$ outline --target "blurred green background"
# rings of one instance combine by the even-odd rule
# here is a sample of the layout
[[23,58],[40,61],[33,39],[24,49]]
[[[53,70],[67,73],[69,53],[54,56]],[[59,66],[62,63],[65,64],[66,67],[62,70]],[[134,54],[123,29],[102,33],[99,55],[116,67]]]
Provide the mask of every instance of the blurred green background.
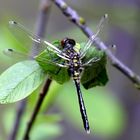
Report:
[[[46,98],[32,132],[31,135],[31,140],[44,140],[48,139],[63,140],[79,139],[84,140],[136,140],[140,139],[140,96],[139,92],[129,80],[123,74],[108,63],[107,67],[109,78],[110,79],[106,87],[96,87],[87,91],[82,88],[83,94],[91,128],[91,134],[87,135],[83,129],[82,122],[79,111],[75,88],[72,81],[63,85],[59,85],[54,82],[51,86],[51,90]],[[140,75],[140,66],[139,62],[140,58],[140,30],[139,26],[140,22],[140,0],[85,0],[87,1],[79,0],[65,0],[72,8],[76,9],[78,13],[86,19],[88,25],[95,31],[101,16],[108,12],[109,19],[102,30],[99,36],[108,46],[114,44],[117,46],[116,50],[114,54],[125,64],[138,74]],[[8,29],[8,20],[14,20],[21,23],[32,31],[35,32],[37,18],[39,9],[40,1],[36,0],[1,0],[0,3],[0,71],[1,73],[10,66],[21,60],[16,59],[12,59],[4,55],[1,51],[5,48],[14,48],[21,51],[24,51],[22,44],[16,40]],[[47,40],[52,41],[56,39],[61,39],[65,37],[69,37],[73,38],[78,42],[83,42],[88,40],[85,36],[76,26],[69,22],[59,9],[53,4],[52,6],[47,24],[46,37]],[[6,140],[10,135],[14,121],[17,108],[20,102],[7,105],[0,105],[0,140]],[[36,92],[30,96],[27,101],[26,112],[23,118],[19,133],[18,140],[20,140],[23,134],[28,120],[36,102],[38,96],[38,92]]]

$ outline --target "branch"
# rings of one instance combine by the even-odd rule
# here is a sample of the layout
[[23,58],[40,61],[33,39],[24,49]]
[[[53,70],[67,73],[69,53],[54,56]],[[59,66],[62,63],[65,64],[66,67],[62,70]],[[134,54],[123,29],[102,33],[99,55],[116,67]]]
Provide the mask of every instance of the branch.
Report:
[[36,118],[41,106],[46,95],[48,91],[49,87],[51,83],[51,80],[49,79],[47,80],[46,81],[46,82],[43,88],[42,92],[41,92],[37,102],[34,110],[30,120],[29,122],[26,130],[25,133],[23,140],[29,140],[30,139],[29,135],[31,130]]
[[[125,65],[118,59],[116,58],[108,48],[100,39],[100,38],[97,37],[94,41],[95,46],[104,51],[110,60],[113,66],[119,70],[131,80],[131,82],[133,82],[137,89],[140,89],[140,77],[136,74],[130,69]],[[77,12],[69,6],[62,0],[52,0],[69,20],[81,29],[88,38],[89,38],[94,34],[92,30],[87,26],[85,20],[80,16],[79,16]]]

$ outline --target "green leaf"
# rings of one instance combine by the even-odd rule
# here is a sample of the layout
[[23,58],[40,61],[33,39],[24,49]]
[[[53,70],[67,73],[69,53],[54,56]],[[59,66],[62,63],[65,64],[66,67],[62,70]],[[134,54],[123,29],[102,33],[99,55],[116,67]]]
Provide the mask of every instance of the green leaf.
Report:
[[[91,64],[91,66],[84,67],[84,71],[81,78],[81,82],[84,87],[84,88],[88,89],[97,86],[104,86],[108,81],[108,77],[107,75],[105,65],[106,67],[106,56],[104,52],[100,50],[96,49],[96,47],[92,46],[87,52],[85,56],[82,61],[84,63],[88,62],[89,60],[93,58],[98,59],[98,61]],[[62,84],[66,82],[70,79],[70,76],[67,68],[61,68],[50,62],[56,62],[62,64],[66,61],[59,57],[55,54],[55,53],[46,49],[42,52],[35,58],[36,60],[39,64],[45,71],[49,76],[51,78],[58,82],[60,84]],[[55,41],[53,44],[59,48],[61,51],[62,49],[59,41]],[[80,45],[82,51],[85,46],[85,43],[81,43]]]
[[31,94],[32,92],[38,88],[43,81],[45,75],[43,71],[36,61],[32,60],[27,60],[29,61],[24,61],[17,63],[9,68],[4,72],[0,75],[0,103],[3,104],[15,102],[24,98]]
[[[39,55],[35,57],[36,60],[45,72],[48,74],[49,78],[53,79],[59,83],[60,84],[62,84],[66,82],[70,79],[70,77],[68,73],[68,70],[66,68],[62,68],[52,63],[51,62],[53,62],[57,61],[57,63],[62,63],[66,60],[64,60],[59,57],[53,52],[46,50],[44,50],[44,51],[39,54]],[[55,41],[53,44],[57,45],[55,46],[59,45],[59,41]],[[60,46],[57,47],[60,48]],[[47,61],[51,61],[49,62]]]
[[[87,53],[83,60],[83,62],[86,62],[92,58],[99,59],[99,60],[94,63],[91,64],[91,66],[85,67],[84,71],[81,78],[81,82],[85,89],[87,89],[97,86],[102,86],[106,85],[107,81],[108,83],[108,78],[106,70],[106,56],[104,52],[100,50],[99,51],[96,47],[92,46]],[[81,43],[80,45],[82,49],[84,48],[85,44],[86,43]]]

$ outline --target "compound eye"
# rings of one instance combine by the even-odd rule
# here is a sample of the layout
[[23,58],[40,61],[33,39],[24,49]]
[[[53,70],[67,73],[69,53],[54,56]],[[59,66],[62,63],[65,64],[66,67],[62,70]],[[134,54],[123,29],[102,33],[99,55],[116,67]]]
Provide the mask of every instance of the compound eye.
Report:
[[61,40],[61,46],[64,47],[68,39],[69,38],[63,38],[65,39]]
[[75,40],[71,39],[69,39],[67,40],[68,44],[75,45],[75,43],[76,45]]
[[69,44],[73,46],[76,44],[75,40],[67,38],[66,38],[61,41],[61,45],[63,48],[67,45]]

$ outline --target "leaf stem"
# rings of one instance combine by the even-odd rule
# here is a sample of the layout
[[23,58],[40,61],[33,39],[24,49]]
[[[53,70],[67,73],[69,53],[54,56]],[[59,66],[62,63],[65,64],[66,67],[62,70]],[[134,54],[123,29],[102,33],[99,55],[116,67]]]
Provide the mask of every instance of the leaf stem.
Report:
[[[133,82],[136,88],[140,90],[140,77],[136,74],[129,68],[125,65],[117,58],[116,58],[108,48],[100,39],[101,38],[96,37],[95,41],[93,42],[97,48],[98,48],[104,51],[110,60],[113,66],[119,70]],[[52,0],[58,7],[69,20],[82,30],[85,35],[89,38],[94,34],[92,30],[88,27],[85,20],[80,16],[79,16],[77,12],[69,6],[62,0]]]

